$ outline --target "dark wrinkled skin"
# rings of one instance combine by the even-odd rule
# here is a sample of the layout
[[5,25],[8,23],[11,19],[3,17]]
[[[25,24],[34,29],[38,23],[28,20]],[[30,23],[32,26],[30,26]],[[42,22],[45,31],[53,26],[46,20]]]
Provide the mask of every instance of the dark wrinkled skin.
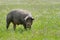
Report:
[[8,29],[10,23],[12,22],[13,24],[14,31],[16,29],[16,25],[19,25],[20,24],[24,26],[24,29],[28,29],[27,28],[31,29],[32,21],[33,23],[33,18],[32,17],[28,17],[28,19],[24,20],[25,17],[29,15],[27,14],[26,14],[23,12],[16,10],[9,12],[6,18],[6,28]]

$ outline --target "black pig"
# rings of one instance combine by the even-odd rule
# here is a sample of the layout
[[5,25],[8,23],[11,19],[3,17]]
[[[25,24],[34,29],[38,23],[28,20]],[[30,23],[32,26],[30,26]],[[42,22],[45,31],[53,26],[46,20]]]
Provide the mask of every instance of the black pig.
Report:
[[12,22],[13,24],[14,31],[16,29],[16,25],[22,24],[24,27],[24,29],[28,29],[27,28],[31,29],[31,25],[32,25],[34,19],[29,11],[20,9],[21,10],[13,10],[7,14],[6,21],[6,26],[8,30],[8,28],[10,23]]

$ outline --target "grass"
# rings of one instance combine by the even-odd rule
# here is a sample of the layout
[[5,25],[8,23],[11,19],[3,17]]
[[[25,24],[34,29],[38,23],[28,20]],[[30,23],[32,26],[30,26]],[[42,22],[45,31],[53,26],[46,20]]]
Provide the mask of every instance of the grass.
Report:
[[[60,2],[59,4],[60,1],[58,0],[48,0],[50,1],[46,0],[45,1],[43,0],[30,0],[32,1],[26,0],[22,0],[18,1],[20,0],[14,0],[16,1],[13,0],[13,2],[9,1],[7,3],[7,0],[5,2],[2,0],[0,0],[0,40],[60,40]],[[25,9],[31,11],[33,16],[35,19],[32,26],[31,30],[25,31],[22,25],[21,25],[18,26],[17,24],[16,31],[13,30],[13,26],[11,23],[9,28],[7,32],[6,27],[6,16],[10,10],[12,10],[13,9]]]

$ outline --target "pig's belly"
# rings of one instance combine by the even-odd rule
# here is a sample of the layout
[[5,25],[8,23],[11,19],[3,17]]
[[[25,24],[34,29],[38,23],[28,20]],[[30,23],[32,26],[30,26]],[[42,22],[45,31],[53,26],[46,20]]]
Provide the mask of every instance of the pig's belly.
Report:
[[18,25],[22,23],[18,20],[14,20],[13,23]]

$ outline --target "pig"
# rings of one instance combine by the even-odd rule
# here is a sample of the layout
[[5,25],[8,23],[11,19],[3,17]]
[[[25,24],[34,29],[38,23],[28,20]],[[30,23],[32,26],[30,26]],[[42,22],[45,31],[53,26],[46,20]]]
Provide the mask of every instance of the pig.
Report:
[[16,29],[16,25],[23,25],[24,29],[27,30],[27,28],[31,29],[31,26],[33,22],[34,18],[32,16],[31,12],[30,12],[26,10],[21,9],[17,10],[13,10],[8,13],[6,19],[6,25],[7,31],[10,24],[11,22],[13,25],[14,31]]

